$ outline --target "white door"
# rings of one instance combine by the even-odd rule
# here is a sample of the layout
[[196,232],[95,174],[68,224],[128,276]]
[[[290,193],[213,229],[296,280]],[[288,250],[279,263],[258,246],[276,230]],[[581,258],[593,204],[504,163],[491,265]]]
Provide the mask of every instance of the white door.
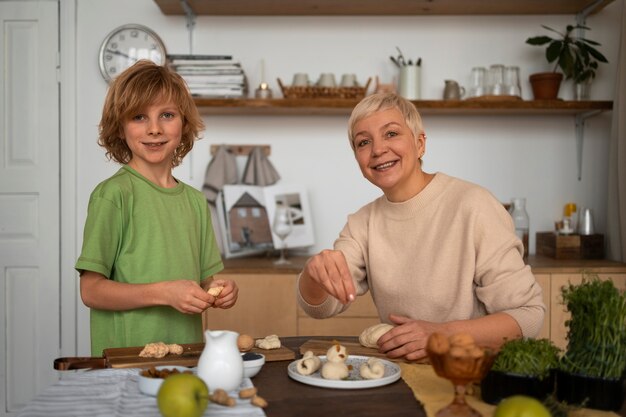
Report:
[[57,379],[52,362],[60,353],[60,264],[59,187],[60,183],[59,146],[59,86],[57,81],[58,33],[59,3],[55,0],[23,1],[0,1],[0,181],[0,416],[13,416],[32,398]]

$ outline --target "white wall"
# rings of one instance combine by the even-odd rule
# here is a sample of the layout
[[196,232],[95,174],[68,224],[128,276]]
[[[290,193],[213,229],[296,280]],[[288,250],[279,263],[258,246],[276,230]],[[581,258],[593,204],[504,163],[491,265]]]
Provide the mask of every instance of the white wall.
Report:
[[[547,70],[542,48],[525,45],[525,38],[546,33],[540,24],[561,28],[574,23],[574,16],[311,17],[216,17],[198,16],[193,36],[193,53],[231,54],[243,64],[253,91],[260,81],[260,61],[265,60],[267,78],[276,95],[280,96],[276,77],[288,84],[295,72],[307,72],[314,80],[321,72],[356,73],[360,81],[378,75],[383,82],[390,82],[396,70],[389,58],[399,46],[407,57],[422,57],[422,94],[425,99],[441,99],[445,79],[455,79],[467,85],[471,67],[499,63],[521,67],[523,99],[532,99],[528,78],[529,73]],[[593,208],[596,214],[596,228],[603,233],[605,228],[608,145],[612,113],[607,112],[586,121],[582,181],[577,181],[575,126],[573,116],[425,116],[424,121],[428,138],[424,169],[429,172],[440,171],[478,183],[489,189],[504,203],[514,196],[525,196],[531,222],[531,253],[534,253],[534,235],[536,231],[550,230],[561,215],[563,205],[570,201]],[[286,182],[306,185],[312,207],[316,241],[314,251],[331,246],[348,214],[379,195],[379,191],[362,178],[347,142],[346,132],[347,116],[210,116],[205,119],[207,130],[183,165],[174,172],[178,178],[200,188],[209,158],[209,145],[215,143],[270,144],[272,148],[271,160]],[[114,28],[125,23],[141,23],[156,31],[164,41],[169,53],[189,53],[189,38],[184,16],[164,16],[152,0],[77,0],[77,129],[78,141],[77,224],[79,249],[89,194],[96,184],[113,173],[119,167],[105,160],[103,150],[96,144],[98,123],[107,85],[98,71],[97,54],[102,39]],[[610,64],[601,65],[592,92],[592,99],[613,100],[622,0],[617,0],[599,13],[588,18],[589,38],[599,42]],[[84,329],[79,346],[83,352],[89,352],[87,315],[83,307],[79,328]],[[561,98],[572,98],[571,81],[561,87]]]

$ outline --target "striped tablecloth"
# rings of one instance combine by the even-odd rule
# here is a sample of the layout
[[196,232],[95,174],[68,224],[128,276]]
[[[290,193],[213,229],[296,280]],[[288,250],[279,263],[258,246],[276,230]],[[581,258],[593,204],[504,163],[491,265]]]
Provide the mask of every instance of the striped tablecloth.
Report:
[[[86,417],[122,416],[126,417],[143,416],[160,416],[155,397],[145,395],[139,391],[138,384],[139,369],[104,369],[91,371],[64,371],[61,378],[58,382],[47,388],[21,411],[18,417]],[[249,400],[238,400],[236,407],[226,407],[211,403],[205,412],[204,416],[219,417],[237,416],[250,417],[265,417],[263,410],[250,404]],[[249,378],[244,379],[239,389],[229,394],[237,399],[238,390],[254,386]]]

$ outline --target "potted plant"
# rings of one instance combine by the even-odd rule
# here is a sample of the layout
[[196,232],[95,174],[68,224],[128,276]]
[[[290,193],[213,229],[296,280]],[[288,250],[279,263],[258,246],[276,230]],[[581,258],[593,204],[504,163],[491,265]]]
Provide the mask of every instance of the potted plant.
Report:
[[586,274],[581,284],[564,286],[562,290],[563,302],[572,317],[566,321],[568,346],[560,361],[557,373],[557,399],[572,404],[583,404],[587,407],[605,410],[619,410],[624,399],[626,364],[626,293],[619,291],[610,280],[601,281],[596,275]]
[[526,395],[542,401],[554,392],[554,370],[558,367],[560,350],[550,341],[546,339],[538,339],[524,338],[504,342],[498,354],[490,371],[481,382],[481,394],[483,401],[492,404],[497,404],[503,399],[513,395]]
[[[608,63],[607,59],[595,47],[601,44],[583,37],[582,32],[591,28],[579,24],[566,26],[565,34],[542,24],[543,28],[559,35],[558,37],[540,36],[527,38],[526,43],[539,46],[547,45],[545,55],[548,63],[554,63],[554,67],[552,72],[532,74],[529,78],[535,99],[556,99],[561,82],[564,75],[566,80],[572,79],[577,87],[575,93],[576,99],[588,98],[588,88],[584,92],[581,87],[588,87],[594,78],[599,62]],[[587,97],[581,97],[577,95],[586,93]],[[581,35],[574,35],[574,30]],[[561,73],[557,72],[560,67]]]

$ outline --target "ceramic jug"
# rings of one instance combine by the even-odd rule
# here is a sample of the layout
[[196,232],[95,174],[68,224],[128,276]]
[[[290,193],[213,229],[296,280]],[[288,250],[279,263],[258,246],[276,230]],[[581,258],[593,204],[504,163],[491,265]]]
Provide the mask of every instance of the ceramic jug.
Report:
[[210,392],[220,388],[228,392],[239,387],[243,378],[243,361],[237,345],[238,332],[229,331],[215,331],[205,330],[205,346],[198,362],[197,373],[200,378],[207,384]]
[[465,89],[459,85],[456,81],[452,80],[445,80],[445,84],[443,98],[445,100],[459,100],[465,93]]

